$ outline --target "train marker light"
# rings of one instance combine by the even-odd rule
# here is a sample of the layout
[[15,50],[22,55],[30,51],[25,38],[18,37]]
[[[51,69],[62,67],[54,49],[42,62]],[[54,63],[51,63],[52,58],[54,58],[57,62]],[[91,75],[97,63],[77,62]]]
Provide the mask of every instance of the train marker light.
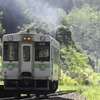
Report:
[[45,66],[40,66],[40,70],[44,71],[45,70]]
[[14,67],[10,66],[9,65],[8,70],[13,70],[13,68]]

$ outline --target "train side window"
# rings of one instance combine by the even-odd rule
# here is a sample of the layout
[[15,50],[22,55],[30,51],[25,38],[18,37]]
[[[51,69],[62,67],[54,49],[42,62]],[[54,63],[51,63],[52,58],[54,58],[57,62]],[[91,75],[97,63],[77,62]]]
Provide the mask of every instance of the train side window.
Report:
[[18,42],[4,42],[4,46],[3,50],[4,49],[3,54],[4,58],[3,56],[4,59],[2,60],[7,61],[18,61]]
[[52,47],[52,56],[53,62],[54,64],[58,64],[59,60],[59,50],[54,47]]

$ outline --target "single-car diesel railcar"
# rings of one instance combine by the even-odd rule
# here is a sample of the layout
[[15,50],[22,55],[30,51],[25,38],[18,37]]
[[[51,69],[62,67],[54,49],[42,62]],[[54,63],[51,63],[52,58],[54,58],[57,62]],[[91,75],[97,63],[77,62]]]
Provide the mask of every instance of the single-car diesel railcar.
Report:
[[60,60],[60,45],[58,41],[51,36],[46,34],[41,34],[23,33],[15,33],[11,34],[7,34],[3,36],[3,40],[2,55],[2,79],[4,82],[4,86],[5,90],[19,90],[26,91],[25,93],[45,94],[49,93],[54,92],[57,90],[58,86],[58,82],[60,74],[60,68],[59,64]]

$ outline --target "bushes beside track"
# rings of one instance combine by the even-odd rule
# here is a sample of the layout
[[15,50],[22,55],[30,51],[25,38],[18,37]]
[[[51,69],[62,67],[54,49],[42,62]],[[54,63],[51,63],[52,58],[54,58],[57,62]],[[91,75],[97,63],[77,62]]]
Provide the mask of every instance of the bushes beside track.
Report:
[[59,85],[90,85],[88,86],[93,85],[100,85],[100,73],[94,73],[96,72],[90,73],[92,74],[86,77],[80,76],[73,78],[72,78],[68,76],[66,76],[66,74],[61,71],[61,76],[59,80]]

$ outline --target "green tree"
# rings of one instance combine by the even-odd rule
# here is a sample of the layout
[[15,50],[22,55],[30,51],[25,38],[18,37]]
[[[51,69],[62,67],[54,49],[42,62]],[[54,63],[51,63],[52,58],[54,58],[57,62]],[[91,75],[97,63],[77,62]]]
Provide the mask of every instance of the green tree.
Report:
[[88,77],[88,73],[86,73],[85,69],[86,71],[86,67],[87,69],[91,67],[89,66],[88,61],[88,57],[87,57],[84,55],[78,52],[74,49],[73,48],[67,49],[64,45],[61,49],[61,54],[62,54],[61,58],[63,62],[64,66],[63,65],[63,70],[66,74],[67,75],[73,78],[84,75],[87,75]]
[[23,4],[22,8],[25,15],[29,21],[29,24],[23,25],[22,30],[29,28],[31,29],[31,31],[35,29],[38,31],[42,32],[43,33],[56,33],[57,28],[58,30],[58,26],[60,23],[60,19],[58,13],[58,9],[51,6],[48,2],[44,2],[43,0],[43,2],[40,0],[33,0],[35,1],[31,1],[31,4],[29,0],[28,4],[25,0],[24,2],[20,1],[22,4],[23,2]]
[[2,26],[1,20],[2,18],[3,13],[0,9],[0,37],[2,37],[2,36],[5,31]]
[[2,18],[3,13],[0,9],[0,75],[1,73],[1,63],[2,59],[1,61],[2,49],[2,43],[1,42],[2,36],[5,31],[2,26],[1,20]]
[[[70,27],[70,31],[73,33],[72,36],[77,46],[80,51],[85,53],[85,54],[94,56],[96,59],[100,58],[99,54],[100,50],[99,47],[100,49],[100,34],[99,36],[100,30],[100,26],[99,28],[100,24],[100,16],[99,11],[95,11],[93,8],[88,5],[86,5],[80,9],[76,8],[71,11],[70,14],[68,14],[67,22]],[[97,60],[96,61],[97,63]]]

